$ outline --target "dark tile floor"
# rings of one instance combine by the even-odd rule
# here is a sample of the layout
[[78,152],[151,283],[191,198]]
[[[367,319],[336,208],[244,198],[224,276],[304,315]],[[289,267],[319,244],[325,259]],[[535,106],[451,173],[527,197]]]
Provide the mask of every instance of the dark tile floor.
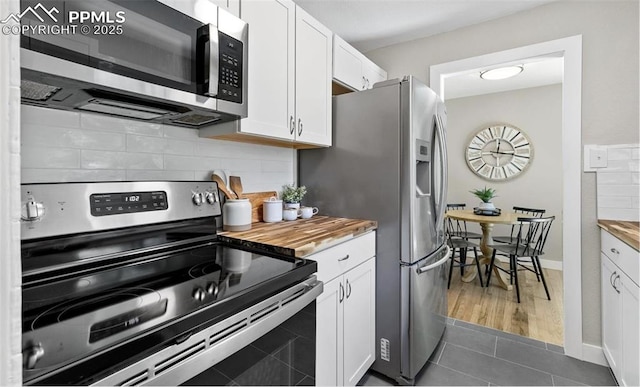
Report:
[[[516,385],[573,386],[589,385],[594,386],[615,386],[616,384],[609,368],[565,356],[563,348],[559,346],[469,323],[460,320],[448,319],[447,328],[441,341],[427,364],[416,377],[415,385],[439,385],[443,386],[464,385],[503,385],[512,386]],[[377,373],[370,371],[360,380],[359,385],[370,386],[388,386],[394,382]]]

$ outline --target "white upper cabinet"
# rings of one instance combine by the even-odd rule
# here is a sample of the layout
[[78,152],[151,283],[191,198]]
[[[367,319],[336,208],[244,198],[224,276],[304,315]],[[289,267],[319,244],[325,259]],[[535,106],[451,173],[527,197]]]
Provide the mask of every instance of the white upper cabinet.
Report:
[[304,144],[331,146],[331,89],[332,67],[332,32],[297,6],[296,13],[296,53],[295,78],[296,84],[295,88],[296,94],[296,141]]
[[242,5],[242,19],[249,24],[248,93],[248,117],[240,121],[240,132],[290,141],[295,139],[295,133],[291,130],[295,113],[295,5],[292,1],[282,0],[271,0],[267,1],[245,1]]
[[331,124],[332,32],[289,0],[242,1],[240,17],[249,24],[248,75],[248,117],[238,122],[225,123],[200,130],[200,136],[299,148],[331,146]]
[[241,16],[240,15],[240,0],[209,0],[219,7],[223,9],[237,17]]
[[341,38],[334,34],[333,73],[333,78],[341,84],[355,91],[370,89],[377,82],[387,79],[387,73],[361,53]]

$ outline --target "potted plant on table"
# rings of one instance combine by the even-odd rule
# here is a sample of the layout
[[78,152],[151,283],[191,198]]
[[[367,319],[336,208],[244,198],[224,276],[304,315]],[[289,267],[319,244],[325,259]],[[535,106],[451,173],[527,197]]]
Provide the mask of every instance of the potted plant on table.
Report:
[[491,201],[492,198],[497,197],[495,189],[485,187],[482,189],[477,189],[470,192],[476,196],[482,201],[479,205],[478,208],[482,210],[494,210],[495,208],[494,204]]
[[282,199],[284,203],[284,209],[290,208],[299,209],[301,200],[307,192],[306,187],[304,186],[296,187],[293,185],[284,185],[282,193]]

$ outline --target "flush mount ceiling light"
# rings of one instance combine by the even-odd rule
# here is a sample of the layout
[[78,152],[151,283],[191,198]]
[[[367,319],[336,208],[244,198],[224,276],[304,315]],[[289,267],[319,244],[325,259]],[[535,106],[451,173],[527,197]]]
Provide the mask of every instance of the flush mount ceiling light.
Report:
[[512,77],[517,75],[521,73],[524,69],[523,65],[518,65],[514,66],[509,66],[482,71],[480,73],[480,78],[488,80],[500,80]]

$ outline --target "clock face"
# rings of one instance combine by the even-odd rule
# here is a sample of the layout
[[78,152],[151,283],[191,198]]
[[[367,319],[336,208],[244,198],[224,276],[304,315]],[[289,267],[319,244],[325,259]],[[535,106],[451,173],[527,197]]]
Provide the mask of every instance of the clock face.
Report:
[[477,132],[470,142],[466,150],[466,160],[469,167],[474,173],[483,178],[494,181],[501,181],[510,179],[520,175],[531,163],[533,155],[533,148],[529,139],[521,130],[509,125],[497,125],[484,128]]

